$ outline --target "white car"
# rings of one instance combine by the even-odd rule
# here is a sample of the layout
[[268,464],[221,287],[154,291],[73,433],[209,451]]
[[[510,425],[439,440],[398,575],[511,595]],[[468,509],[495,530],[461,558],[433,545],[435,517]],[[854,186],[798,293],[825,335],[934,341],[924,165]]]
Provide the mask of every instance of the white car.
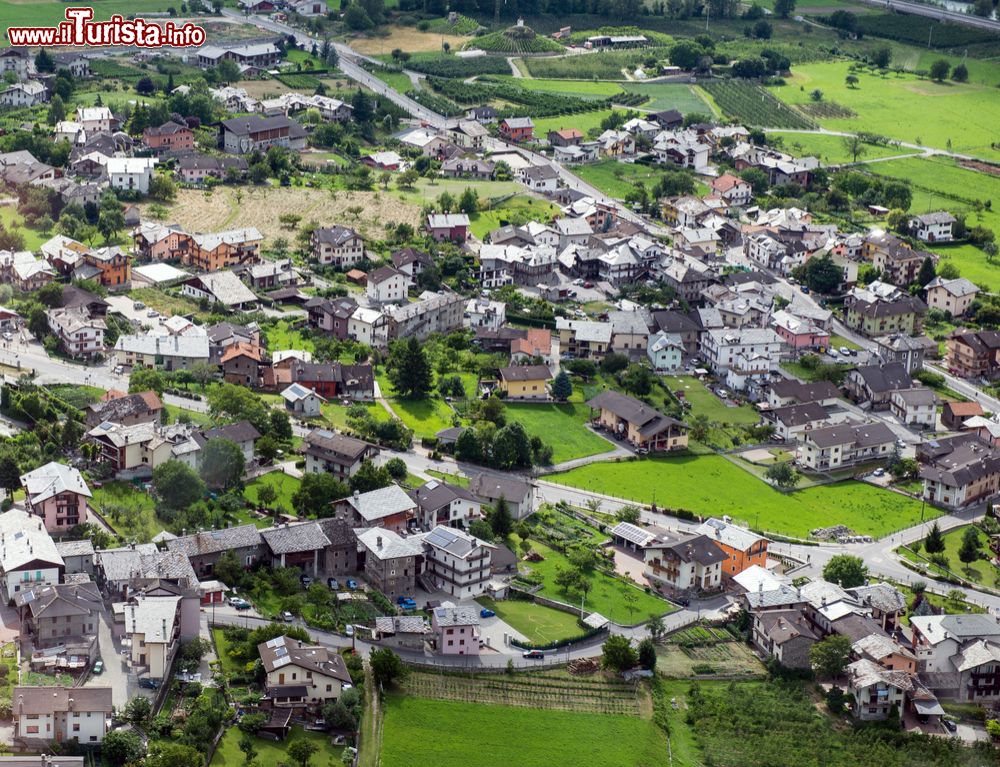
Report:
[[851,355],[850,354],[850,350],[849,348],[845,346],[841,346],[839,349],[840,354],[846,357]]
[[836,349],[833,348],[829,348],[826,352],[827,356],[834,358],[838,357],[838,353]]

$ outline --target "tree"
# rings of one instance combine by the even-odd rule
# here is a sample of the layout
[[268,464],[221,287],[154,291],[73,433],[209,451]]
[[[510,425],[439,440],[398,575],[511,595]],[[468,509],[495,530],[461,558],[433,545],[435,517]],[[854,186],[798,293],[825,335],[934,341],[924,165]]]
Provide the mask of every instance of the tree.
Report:
[[766,478],[776,486],[783,489],[788,489],[793,487],[798,483],[800,476],[793,466],[788,462],[782,462],[774,464],[768,468],[765,474]]
[[662,616],[656,616],[647,623],[647,629],[654,643],[658,642],[666,633],[666,627],[664,622]]
[[374,118],[375,110],[371,97],[364,91],[359,88],[353,95],[351,104],[353,109],[352,115],[357,123],[364,125],[371,123]]
[[244,420],[248,421],[261,433],[266,433],[270,426],[270,411],[258,395],[245,387],[230,383],[224,383],[208,391],[207,400],[210,414],[214,420],[226,423],[236,423]]
[[[160,741],[154,741],[151,746],[150,753],[144,763],[144,767],[203,767],[204,757],[198,749],[191,745],[186,744]],[[198,715],[204,720],[204,714]]]
[[166,508],[182,511],[202,499],[205,491],[205,484],[194,470],[186,464],[177,460],[169,460],[154,469],[152,477],[154,490]]
[[843,674],[849,661],[852,641],[849,637],[842,635],[832,635],[810,647],[810,662],[820,677],[829,678],[834,678]]
[[20,471],[17,463],[11,456],[4,456],[0,461],[0,488],[12,493],[21,487],[20,478]]
[[637,654],[627,637],[620,635],[612,635],[602,644],[602,667],[620,672],[628,670],[634,667],[638,660]]
[[672,45],[668,53],[668,57],[671,64],[685,70],[693,70],[698,64],[699,59],[703,56],[705,52],[703,48],[693,40],[682,39]]
[[156,369],[150,368],[141,368],[132,370],[129,380],[129,393],[140,393],[148,391],[154,391],[158,396],[162,396],[166,383],[162,373]]
[[917,277],[917,281],[920,285],[920,286],[925,288],[935,277],[935,267],[931,256],[926,256],[922,263]]
[[286,751],[289,757],[301,767],[308,767],[309,762],[312,757],[318,750],[318,745],[312,741],[302,738],[298,738],[288,745]]
[[845,83],[849,89],[855,89],[859,83],[859,79],[856,75],[852,74],[848,74],[845,78]]
[[508,504],[505,498],[501,496],[497,501],[494,507],[490,512],[488,516],[488,520],[492,531],[497,538],[502,540],[508,538],[513,528],[513,520],[508,507]]
[[852,158],[852,162],[857,162],[859,158],[867,153],[867,149],[861,137],[857,135],[849,135],[843,137],[841,142],[845,150]]
[[199,471],[202,478],[209,487],[216,490],[226,490],[236,488],[241,485],[245,469],[245,457],[241,448],[235,442],[222,438],[212,438],[202,447],[199,463]]
[[949,261],[947,261],[939,265],[937,272],[937,276],[947,280],[956,279],[960,276],[959,270],[955,264]]
[[303,477],[299,487],[292,497],[293,508],[298,515],[304,517],[329,517],[333,515],[332,502],[350,496],[350,489],[345,484],[330,474],[323,473],[319,474],[307,473]]
[[172,179],[165,175],[154,175],[149,184],[149,196],[161,202],[170,202],[174,200],[176,196],[176,185]]
[[364,493],[386,487],[392,483],[392,478],[385,466],[377,466],[369,459],[365,459],[354,474],[349,479],[349,484],[352,492]]
[[621,377],[621,381],[623,388],[627,391],[640,397],[647,395],[651,392],[655,379],[653,373],[647,366],[637,363],[631,363]]
[[377,686],[384,689],[392,686],[396,680],[405,676],[406,669],[401,660],[390,648],[381,648],[370,653],[369,662],[374,680]]
[[828,254],[818,258],[811,258],[805,265],[806,281],[811,290],[819,293],[828,294],[835,292],[840,285],[843,278],[843,273],[840,267],[833,260]]
[[888,68],[892,58],[892,49],[887,45],[881,45],[872,52],[871,59],[873,64],[880,69],[886,69]]
[[122,210],[119,206],[112,208],[104,208],[103,205],[98,218],[98,230],[104,238],[106,242],[112,241],[115,237],[125,226],[124,214]]
[[937,82],[940,82],[947,78],[951,68],[949,62],[943,59],[938,59],[931,64],[929,72],[932,79]]
[[152,712],[152,708],[150,700],[143,696],[139,695],[129,700],[125,707],[123,714],[126,721],[138,727],[142,727],[149,718]]
[[55,71],[55,63],[52,57],[45,48],[41,48],[35,57],[35,64],[36,70],[40,73],[50,73]]
[[703,442],[707,437],[711,427],[711,423],[707,415],[700,413],[693,416],[690,420],[690,425],[689,434],[691,439],[698,442]]
[[425,399],[432,390],[433,373],[424,348],[415,336],[407,339],[394,342],[387,365],[387,375],[396,393],[403,398],[416,399]]
[[259,505],[265,508],[270,508],[276,501],[278,497],[276,489],[271,485],[264,484],[257,488],[257,501]]
[[66,114],[65,103],[61,97],[57,94],[52,97],[47,115],[47,121],[49,125],[54,125],[59,122],[65,120]]
[[846,554],[840,554],[832,557],[823,568],[823,578],[828,581],[839,585],[843,588],[855,588],[865,584],[868,576],[867,568],[861,558]]
[[136,82],[135,89],[138,94],[148,96],[154,94],[156,91],[156,86],[153,80],[147,76],[142,77]]
[[242,582],[244,575],[244,568],[235,551],[230,549],[222,553],[215,565],[213,569],[213,576],[231,588],[237,586]]
[[652,638],[644,638],[639,643],[637,648],[639,665],[644,669],[649,670],[654,670],[656,665],[657,659],[655,646]]
[[218,82],[227,84],[240,79],[240,72],[239,67],[236,62],[230,59],[221,59],[214,69],[215,78]]
[[961,63],[952,68],[951,79],[956,82],[965,83],[968,79],[968,70],[965,64]]
[[780,18],[787,19],[795,9],[796,4],[795,0],[775,0],[774,7],[774,11]]
[[978,528],[973,525],[969,525],[965,530],[962,536],[962,541],[958,553],[959,558],[964,564],[969,565],[980,558],[980,540]]
[[929,554],[933,554],[943,552],[945,548],[945,542],[938,524],[935,520],[924,542],[924,550]]
[[625,505],[615,512],[615,518],[620,522],[626,522],[632,524],[638,524],[641,518],[641,511],[637,506],[631,505]]
[[385,468],[393,480],[401,481],[406,478],[408,471],[407,467],[402,458],[395,457],[388,460],[385,464]]
[[105,735],[102,741],[101,748],[102,756],[112,764],[117,766],[138,761],[144,754],[142,743],[137,732],[133,730],[113,730]]
[[258,753],[256,749],[254,739],[251,735],[243,734],[240,741],[239,746],[245,757],[247,763],[253,762]]

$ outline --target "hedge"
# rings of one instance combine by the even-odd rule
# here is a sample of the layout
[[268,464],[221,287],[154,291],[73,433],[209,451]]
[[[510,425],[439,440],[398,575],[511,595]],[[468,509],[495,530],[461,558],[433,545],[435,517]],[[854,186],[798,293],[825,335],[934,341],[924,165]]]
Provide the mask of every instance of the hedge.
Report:
[[554,650],[589,639],[606,632],[607,628],[592,628],[581,634],[574,637],[557,640],[553,642],[542,644],[536,644],[528,642],[523,642],[515,638],[511,638],[510,643],[514,646],[526,650]]

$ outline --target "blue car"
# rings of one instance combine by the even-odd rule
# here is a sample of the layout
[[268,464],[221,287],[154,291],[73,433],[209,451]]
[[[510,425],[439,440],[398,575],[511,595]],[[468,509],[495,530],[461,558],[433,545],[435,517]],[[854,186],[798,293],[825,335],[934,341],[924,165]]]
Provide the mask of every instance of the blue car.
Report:
[[402,609],[407,610],[415,610],[417,606],[415,601],[411,598],[405,597],[398,597],[397,603]]
[[480,618],[486,618],[495,617],[496,613],[492,610],[486,608],[482,608],[480,612]]
[[359,586],[356,580],[352,579],[348,579],[346,582],[348,589],[353,590],[357,590]]

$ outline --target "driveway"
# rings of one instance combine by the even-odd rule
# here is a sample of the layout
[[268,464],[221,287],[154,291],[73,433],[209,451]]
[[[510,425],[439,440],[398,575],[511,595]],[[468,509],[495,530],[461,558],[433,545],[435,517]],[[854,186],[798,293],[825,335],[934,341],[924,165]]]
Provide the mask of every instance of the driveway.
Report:
[[136,675],[129,670],[127,663],[127,657],[121,653],[121,644],[113,638],[112,634],[110,613],[102,607],[98,628],[100,656],[104,664],[104,672],[100,675],[90,675],[84,686],[91,687],[111,687],[113,705],[117,708],[123,707],[138,694],[151,698],[156,691],[139,688]]

